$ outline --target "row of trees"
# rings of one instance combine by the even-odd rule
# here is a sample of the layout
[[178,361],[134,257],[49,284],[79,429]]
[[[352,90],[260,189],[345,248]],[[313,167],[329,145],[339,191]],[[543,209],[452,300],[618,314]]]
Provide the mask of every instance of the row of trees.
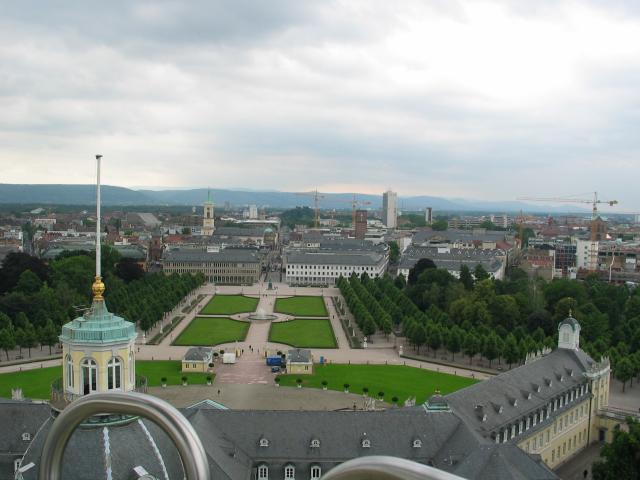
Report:
[[[92,252],[79,251],[64,253],[47,265],[38,258],[22,253],[10,253],[5,259],[0,270],[0,347],[8,357],[8,351],[17,348],[30,350],[38,345],[52,347],[57,343],[62,326],[78,315],[77,307],[88,306],[91,301],[91,286],[95,272],[95,258]],[[107,247],[103,249],[102,270],[106,287],[106,300],[108,308],[113,312],[139,324],[141,329],[147,330],[162,318],[163,313],[173,308],[189,292],[201,285],[205,280],[202,275],[176,274],[166,276],[161,273],[146,275],[139,265],[128,259],[121,258],[117,251]]]
[[423,348],[434,353],[444,347],[453,357],[462,352],[471,360],[479,353],[491,363],[497,359],[510,365],[524,361],[528,353],[557,345],[557,325],[570,314],[581,323],[581,347],[593,357],[609,356],[616,376],[624,383],[640,375],[640,290],[631,290],[623,285],[613,285],[591,278],[584,281],[557,279],[550,282],[529,279],[525,273],[515,268],[506,280],[494,280],[480,265],[472,271],[463,265],[458,279],[445,270],[435,268],[433,262],[424,259],[411,271],[407,283],[401,276],[393,280],[388,276],[372,279],[365,275],[338,280],[338,285],[363,333],[368,336],[376,330],[389,331],[389,326],[405,336],[418,352]]

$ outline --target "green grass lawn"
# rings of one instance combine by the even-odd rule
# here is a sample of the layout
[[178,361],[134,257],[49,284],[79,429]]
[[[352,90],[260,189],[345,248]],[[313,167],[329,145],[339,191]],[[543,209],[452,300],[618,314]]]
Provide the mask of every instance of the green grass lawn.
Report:
[[200,312],[202,314],[210,314],[231,315],[246,312],[254,312],[260,299],[256,298],[247,297],[240,295],[215,295]]
[[213,379],[215,374],[193,373],[181,373],[181,361],[136,361],[136,374],[146,376],[149,386],[161,386],[161,379],[166,376],[168,385],[182,385],[182,376],[186,376],[190,385],[199,385],[206,384],[206,377],[210,375]]
[[210,346],[237,341],[244,341],[249,327],[249,322],[238,321],[227,318],[215,317],[196,317],[191,322],[173,343],[174,345],[187,346]]
[[324,301],[322,297],[310,296],[298,296],[294,297],[277,299],[274,308],[275,312],[298,316],[325,317],[328,315]]
[[[11,389],[19,387],[23,389],[23,395],[28,398],[39,399],[50,399],[50,386],[57,379],[62,377],[62,366],[52,367],[0,374],[0,397],[11,398]],[[188,384],[206,384],[207,374],[192,373],[188,374],[181,374],[181,361],[136,361],[136,374],[147,377],[149,386],[161,386],[161,377],[167,377],[167,385],[180,385],[182,376],[188,376]]]
[[337,347],[330,321],[325,319],[296,319],[291,321],[281,322],[273,322],[270,329],[269,336],[269,341],[286,344],[296,347],[312,348],[335,348]]
[[398,397],[400,405],[408,396],[416,396],[416,403],[422,403],[438,389],[444,395],[473,384],[477,380],[407,366],[387,365],[377,365],[315,364],[313,375],[280,375],[280,385],[287,386],[296,386],[296,379],[301,377],[303,387],[322,388],[321,381],[326,380],[328,389],[343,391],[345,383],[350,383],[350,393],[362,393],[365,386],[369,389],[369,396],[377,397],[378,392],[384,392],[384,400],[390,403],[393,396]]

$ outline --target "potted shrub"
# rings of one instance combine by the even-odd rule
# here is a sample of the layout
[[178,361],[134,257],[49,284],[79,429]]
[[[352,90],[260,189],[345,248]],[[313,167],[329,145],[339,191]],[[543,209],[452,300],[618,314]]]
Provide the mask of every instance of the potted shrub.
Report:
[[208,387],[209,386],[213,385],[212,384],[212,378],[211,376],[207,376],[206,379]]
[[324,379],[321,383],[322,385],[322,389],[326,391],[327,389],[328,382],[325,380]]
[[167,378],[162,376],[161,381],[162,388],[166,388],[167,384]]
[[297,385],[297,388],[302,388],[302,380],[301,378],[297,378],[296,381]]
[[397,396],[393,396],[391,400],[393,405],[397,406],[399,400]]
[[187,386],[187,380],[188,380],[186,376],[182,376],[181,379],[182,380],[182,384],[183,386]]
[[384,393],[385,392],[381,391],[379,392],[378,393],[378,399],[380,400],[384,400]]
[[344,387],[344,391],[345,393],[349,393],[349,389],[350,385],[349,383],[346,383],[342,386]]
[[363,395],[364,397],[368,396],[369,389],[367,388],[369,387],[363,387],[362,392],[363,390]]
[[280,377],[275,377],[275,379],[274,379],[276,387],[279,387],[281,379]]

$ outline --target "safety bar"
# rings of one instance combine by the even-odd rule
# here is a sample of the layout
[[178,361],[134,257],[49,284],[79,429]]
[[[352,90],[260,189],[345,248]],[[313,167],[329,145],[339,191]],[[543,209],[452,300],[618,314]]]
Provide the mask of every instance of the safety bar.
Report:
[[210,480],[209,466],[204,448],[193,427],[176,408],[156,397],[139,393],[108,392],[90,394],[71,403],[61,412],[54,422],[45,441],[41,456],[38,479],[43,480],[62,480],[62,459],[69,440],[75,429],[90,416],[104,413],[136,415],[152,421],[165,431],[174,443],[181,457],[187,480]]
[[388,456],[367,456],[353,459],[341,464],[327,472],[322,478],[322,480],[464,480],[463,478],[443,471],[435,468],[400,458]]

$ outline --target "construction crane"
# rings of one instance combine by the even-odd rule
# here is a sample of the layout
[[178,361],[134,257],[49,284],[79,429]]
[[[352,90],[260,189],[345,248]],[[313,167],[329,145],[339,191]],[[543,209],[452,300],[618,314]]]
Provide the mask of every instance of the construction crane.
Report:
[[597,232],[598,204],[606,204],[610,206],[613,206],[619,203],[617,200],[599,200],[597,192],[594,192],[592,199],[568,197],[552,197],[548,198],[530,197],[518,197],[517,200],[534,201],[554,202],[592,204],[591,231],[591,245],[589,269],[593,271],[597,268],[597,257],[598,253],[597,244]]
[[315,229],[319,228],[320,215],[319,212],[319,206],[320,200],[324,199],[325,195],[318,192],[318,189],[308,192],[297,192],[296,195],[312,197],[314,201],[315,216],[314,221]]
[[356,216],[356,209],[363,206],[373,204],[369,201],[359,200],[358,201],[357,196],[354,192],[352,200],[341,200],[342,203],[348,203],[352,205],[352,225],[355,230]]

